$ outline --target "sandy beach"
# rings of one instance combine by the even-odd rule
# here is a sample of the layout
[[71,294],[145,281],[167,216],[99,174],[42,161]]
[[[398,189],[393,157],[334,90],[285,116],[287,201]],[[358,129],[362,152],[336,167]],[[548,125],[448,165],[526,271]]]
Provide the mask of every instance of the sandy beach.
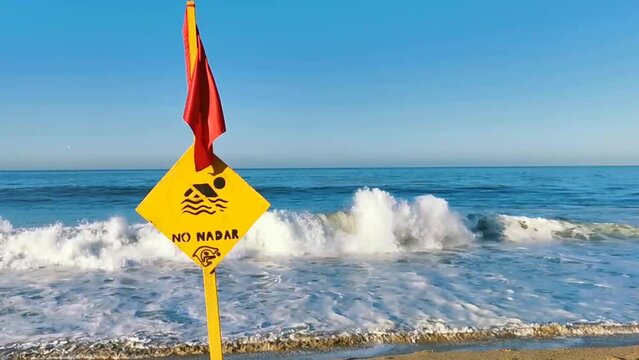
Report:
[[513,350],[509,349],[469,352],[441,352],[423,351],[405,355],[387,356],[371,358],[373,360],[391,359],[396,360],[482,360],[486,359],[503,360],[597,360],[635,360],[639,359],[639,346],[621,347],[586,348],[564,349],[530,350]]

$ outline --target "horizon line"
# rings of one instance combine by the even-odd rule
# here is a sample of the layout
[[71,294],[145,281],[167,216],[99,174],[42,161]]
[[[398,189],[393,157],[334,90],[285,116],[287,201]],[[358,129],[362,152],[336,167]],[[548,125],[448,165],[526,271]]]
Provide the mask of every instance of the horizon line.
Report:
[[[361,169],[459,169],[482,168],[583,168],[594,167],[609,168],[639,167],[639,164],[617,164],[595,165],[572,165],[443,165],[431,166],[427,165],[419,166],[329,166],[307,167],[242,167],[232,168],[235,170],[338,170]],[[62,172],[79,171],[168,171],[170,167],[165,168],[79,168],[75,169],[71,168],[49,169],[0,169],[0,172],[54,172],[58,171]]]

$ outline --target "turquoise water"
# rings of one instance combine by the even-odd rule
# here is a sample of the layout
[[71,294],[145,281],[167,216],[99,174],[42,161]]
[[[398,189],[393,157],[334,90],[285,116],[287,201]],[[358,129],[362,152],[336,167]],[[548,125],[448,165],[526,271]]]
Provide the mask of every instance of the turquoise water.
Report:
[[[383,334],[397,334],[408,341],[434,334],[476,333],[527,336],[549,324],[559,325],[569,336],[572,328],[590,334],[635,332],[639,310],[639,167],[553,167],[549,168],[292,169],[240,170],[241,174],[272,203],[272,207],[225,260],[219,270],[220,303],[224,339],[229,343],[257,344],[272,339],[291,341],[291,335],[320,339],[358,334],[371,341],[385,341]],[[165,239],[133,212],[135,207],[165,171],[37,171],[31,172],[0,172],[0,327],[0,352],[16,354],[63,341],[65,345],[112,342],[117,348],[205,343],[206,331],[200,271]]]
[[[241,174],[272,203],[273,208],[317,213],[337,211],[348,207],[356,190],[365,187],[382,189],[399,198],[411,198],[429,193],[447,200],[453,208],[463,213],[492,214],[506,214],[562,218],[591,222],[639,222],[639,167],[540,167],[536,168],[422,168],[388,169],[286,169],[240,170]],[[35,226],[61,222],[72,225],[81,220],[104,220],[114,216],[121,216],[132,222],[143,221],[133,212],[138,203],[163,175],[165,170],[144,171],[50,171],[0,172],[0,215],[18,226]]]

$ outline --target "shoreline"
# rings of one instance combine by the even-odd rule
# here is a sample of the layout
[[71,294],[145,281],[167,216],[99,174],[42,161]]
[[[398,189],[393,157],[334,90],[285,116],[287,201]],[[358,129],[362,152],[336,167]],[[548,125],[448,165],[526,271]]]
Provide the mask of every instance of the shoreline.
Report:
[[[225,349],[225,360],[317,360],[358,359],[381,360],[387,359],[404,360],[447,360],[506,359],[510,360],[541,359],[567,360],[580,359],[639,359],[639,334],[572,337],[495,339],[484,341],[474,341],[458,343],[422,343],[400,344],[383,343],[366,346],[341,347],[335,346],[319,349],[278,350],[242,353],[234,353]],[[105,345],[89,348],[76,348],[72,351],[64,350],[65,346],[60,343],[35,352],[9,353],[0,353],[0,358],[6,355],[8,359],[115,359],[172,360],[209,360],[208,348],[203,344],[196,349],[178,346],[167,352],[150,349],[141,352],[122,349],[119,351],[107,350]]]
[[385,360],[389,359],[398,360],[482,360],[486,359],[501,360],[578,360],[586,359],[591,360],[635,360],[639,359],[639,345],[634,346],[618,347],[575,348],[532,350],[502,349],[498,350],[459,352],[454,351],[444,352],[423,351],[410,354],[400,355],[392,355],[380,357],[366,358],[370,360]]

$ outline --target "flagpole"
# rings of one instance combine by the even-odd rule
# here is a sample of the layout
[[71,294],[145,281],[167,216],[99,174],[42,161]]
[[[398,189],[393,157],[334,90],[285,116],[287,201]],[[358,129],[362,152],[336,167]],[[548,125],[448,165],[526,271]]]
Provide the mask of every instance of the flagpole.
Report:
[[210,274],[207,270],[203,270],[203,276],[205,295],[206,310],[208,331],[209,344],[210,360],[223,360],[221,329],[219,314],[218,296],[217,289],[216,271],[214,270]]
[[[210,360],[222,360],[223,358],[220,320],[219,315],[219,311],[217,287],[216,271],[209,272],[208,270],[203,270],[203,277],[208,334]],[[187,0],[186,4],[187,6],[186,12],[188,37],[189,59],[189,78],[192,78],[198,54],[198,49],[195,4],[195,0]]]
[[195,10],[195,0],[187,0],[187,11],[186,9],[187,17],[188,40],[189,50],[189,66],[190,72],[189,77],[192,77],[195,69],[195,65],[197,60],[197,51],[198,47],[197,40],[196,15]]

